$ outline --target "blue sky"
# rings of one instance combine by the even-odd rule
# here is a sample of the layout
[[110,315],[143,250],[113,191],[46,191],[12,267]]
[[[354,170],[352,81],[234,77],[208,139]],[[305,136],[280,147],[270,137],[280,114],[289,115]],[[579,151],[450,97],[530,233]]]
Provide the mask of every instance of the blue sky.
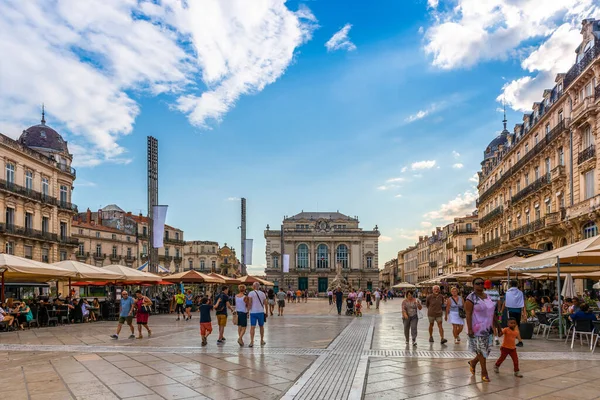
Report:
[[[533,1],[492,1],[487,7],[473,1],[294,1],[264,0],[262,13],[242,2],[199,1],[187,10],[177,1],[107,1],[98,15],[87,16],[84,4],[56,0],[53,8],[41,1],[27,4],[9,0],[6,16],[0,16],[0,50],[15,52],[21,42],[16,37],[21,29],[33,32],[25,45],[37,47],[45,68],[22,56],[10,62],[0,80],[0,109],[0,131],[13,136],[39,119],[39,104],[44,100],[48,111],[47,121],[68,139],[78,171],[73,200],[81,210],[94,209],[113,203],[133,212],[146,212],[146,135],[159,138],[160,203],[170,205],[167,222],[184,230],[186,240],[216,240],[239,248],[239,197],[248,199],[248,237],[255,238],[253,272],[260,271],[264,260],[263,230],[267,224],[277,228],[285,216],[303,211],[337,211],[359,217],[363,229],[381,228],[380,266],[418,237],[475,208],[474,178],[485,146],[502,128],[499,98],[507,98],[509,129],[522,118],[522,112],[542,95],[540,88],[551,87],[553,75],[572,63],[581,18],[599,12],[591,0],[550,1],[546,13],[537,11]],[[52,35],[44,34],[43,16],[61,28]],[[534,14],[539,18],[539,27],[522,34]]]

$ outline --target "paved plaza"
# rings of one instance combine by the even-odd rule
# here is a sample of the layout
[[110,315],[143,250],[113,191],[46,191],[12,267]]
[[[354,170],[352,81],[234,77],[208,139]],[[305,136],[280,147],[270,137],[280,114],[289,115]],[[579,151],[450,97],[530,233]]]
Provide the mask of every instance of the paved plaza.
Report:
[[[464,341],[456,346],[451,339],[447,345],[441,345],[436,328],[434,332],[435,343],[428,343],[427,321],[419,321],[418,347],[406,346],[401,328],[400,299],[382,303],[380,311],[365,309],[363,318],[339,316],[326,300],[311,300],[306,304],[287,304],[285,317],[274,316],[267,321],[265,347],[242,348],[236,343],[237,328],[230,324],[226,330],[227,343],[221,347],[216,345],[216,325],[207,347],[200,347],[197,315],[189,322],[175,320],[172,315],[151,316],[150,322],[153,332],[152,338],[128,340],[125,327],[118,342],[109,338],[117,325],[113,321],[26,330],[0,334],[0,372],[1,398],[12,399],[247,399],[457,399],[472,398],[495,399],[600,399],[600,392],[597,387],[600,353],[590,354],[589,349],[576,343],[573,350],[562,341],[537,339],[525,341],[525,347],[519,350],[523,378],[513,377],[511,360],[504,362],[499,375],[492,372],[492,360],[496,359],[496,351],[488,363],[492,383],[482,383],[479,374],[471,376],[466,363],[471,356]],[[445,324],[447,336],[451,335],[449,325]]]

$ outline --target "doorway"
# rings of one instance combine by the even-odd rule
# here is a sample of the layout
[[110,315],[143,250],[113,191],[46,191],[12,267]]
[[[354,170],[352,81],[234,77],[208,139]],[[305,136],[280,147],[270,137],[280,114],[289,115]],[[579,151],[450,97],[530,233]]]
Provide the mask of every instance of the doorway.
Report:
[[323,293],[327,292],[328,284],[328,278],[326,277],[319,277],[318,280],[318,291],[319,293]]
[[299,277],[298,280],[298,289],[300,290],[304,290],[308,289],[308,277]]

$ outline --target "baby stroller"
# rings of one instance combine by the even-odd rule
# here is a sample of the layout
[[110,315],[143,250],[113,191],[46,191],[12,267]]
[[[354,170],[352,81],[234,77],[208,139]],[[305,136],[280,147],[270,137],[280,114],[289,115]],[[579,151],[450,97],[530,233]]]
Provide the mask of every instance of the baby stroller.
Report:
[[346,306],[347,306],[345,315],[347,316],[351,316],[354,315],[354,300],[349,298],[346,301]]

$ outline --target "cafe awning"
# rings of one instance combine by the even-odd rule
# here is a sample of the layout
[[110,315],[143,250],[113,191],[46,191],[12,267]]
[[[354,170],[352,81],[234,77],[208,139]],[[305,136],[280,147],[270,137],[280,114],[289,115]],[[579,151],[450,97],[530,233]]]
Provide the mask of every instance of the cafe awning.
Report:
[[503,277],[507,276],[507,271],[509,267],[513,266],[520,261],[525,260],[521,257],[512,257],[483,268],[478,268],[470,271],[470,275],[473,277],[482,277],[486,278],[499,277]]
[[67,260],[51,264],[71,271],[76,273],[75,279],[88,281],[93,280],[111,281],[120,280],[125,280],[126,278],[124,274],[97,267],[95,266],[72,260]]
[[246,275],[241,277],[237,278],[240,282],[247,285],[252,284],[255,282],[257,282],[265,286],[274,286],[274,283],[270,281],[254,276],[250,275]]
[[236,278],[234,278],[230,277],[215,273],[211,273],[207,275],[225,280],[225,284],[240,284],[240,281]]
[[5,281],[17,281],[44,282],[59,279],[66,279],[76,276],[75,272],[50,264],[40,262],[12,255],[8,254],[0,254],[0,271]]
[[225,280],[217,277],[212,276],[193,270],[186,271],[163,277],[162,280],[177,283],[181,282],[186,283],[197,283],[220,284],[225,284]]
[[157,282],[161,281],[161,277],[153,274],[136,270],[137,269],[127,267],[122,265],[114,264],[102,268],[104,269],[124,276],[124,280],[128,282]]

